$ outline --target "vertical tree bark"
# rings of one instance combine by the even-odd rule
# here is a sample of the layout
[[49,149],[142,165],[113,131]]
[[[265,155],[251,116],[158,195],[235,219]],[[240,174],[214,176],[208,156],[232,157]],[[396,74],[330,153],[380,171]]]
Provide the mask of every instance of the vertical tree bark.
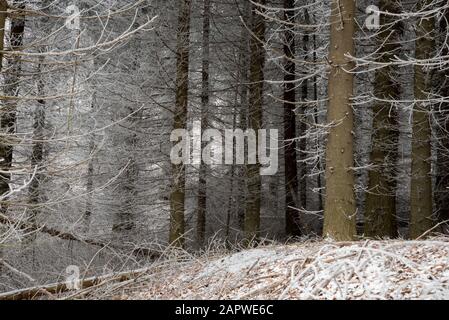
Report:
[[[179,0],[179,9],[177,43],[177,59],[176,90],[176,100],[175,105],[173,129],[186,129],[188,96],[189,62],[190,18],[191,0]],[[180,165],[172,164],[172,188],[170,198],[170,206],[171,210],[169,242],[176,246],[182,247],[184,243],[185,222],[184,217],[185,193],[185,169],[182,163]]]
[[[371,160],[373,167],[369,172],[369,181],[368,192],[366,197],[365,220],[364,228],[366,237],[392,238],[397,236],[396,213],[396,175],[398,140],[399,136],[396,105],[390,102],[376,101],[373,107],[373,126]],[[381,15],[380,24],[382,28],[378,37],[379,53],[380,57],[377,61],[387,64],[393,60],[395,55],[399,55],[401,26],[397,18],[386,15]],[[375,71],[374,90],[374,96],[380,100],[397,101],[400,96],[400,84],[396,81],[398,68],[392,65],[388,65]],[[396,0],[380,0],[379,6],[381,11],[400,14],[400,8]]]
[[295,209],[299,207],[298,196],[298,174],[296,146],[296,117],[295,113],[296,91],[295,93],[296,85],[295,81],[296,77],[295,62],[295,36],[293,23],[294,23],[295,12],[293,10],[295,0],[284,0],[284,20],[288,23],[285,25],[284,40],[284,52],[285,58],[284,90],[283,94],[284,106],[284,134],[285,146],[284,150],[285,176],[286,208],[285,210],[286,218],[286,232],[287,236],[301,236],[300,212]]
[[[0,73],[3,73],[3,61],[4,39],[4,33],[6,24],[7,12],[7,8],[8,8],[6,0],[0,0]],[[5,213],[5,205],[3,202],[3,196],[8,190],[8,183],[7,185],[9,179],[6,172],[4,173],[0,173],[0,213]],[[7,142],[3,136],[3,129],[4,128],[0,127],[1,132],[0,139],[0,170],[5,172],[8,168],[4,167],[4,160],[6,160],[5,156],[5,152],[4,148],[8,142]],[[0,98],[1,108],[2,110],[5,102],[5,101]],[[1,248],[0,247],[0,259],[4,256]],[[3,266],[0,265],[0,274],[2,271]],[[0,111],[0,117],[2,117],[2,111]],[[2,226],[0,226],[0,231],[2,231]]]
[[[240,81],[239,85],[240,89],[240,108],[239,121],[240,129],[246,130],[248,126],[248,99],[249,71],[250,49],[249,47],[250,37],[247,27],[251,25],[252,16],[251,15],[251,5],[250,1],[245,1],[243,5],[242,20],[243,20],[241,34],[241,46],[239,54],[239,70],[238,70]],[[238,173],[239,190],[238,203],[238,225],[240,230],[244,231],[245,210],[246,196],[247,192],[245,183],[246,177],[246,166],[240,166]]]
[[[88,233],[90,228],[92,218],[93,210],[93,200],[94,180],[93,182],[94,176],[94,159],[92,158],[95,151],[95,135],[93,131],[89,137],[89,156],[87,172],[86,187],[86,205],[83,222],[85,232]],[[96,100],[94,95],[92,99],[91,105],[91,109],[93,113],[95,109]]]
[[[226,218],[225,233],[225,237],[226,245],[228,246],[230,245],[229,238],[230,234],[230,230],[231,218],[234,207],[234,187],[236,167],[235,163],[232,163],[230,170],[230,189],[227,209]],[[236,127],[237,121],[237,108],[238,94],[238,90],[236,90],[236,96],[234,101],[235,103],[233,117],[233,122],[232,127],[233,131]],[[233,150],[233,154],[236,154],[235,150],[236,150],[234,145]]]
[[[435,190],[436,204],[436,210],[440,222],[449,220],[449,121],[447,120],[449,115],[449,102],[442,102],[436,111],[438,124],[438,136],[436,170],[436,186]],[[441,21],[439,31],[443,46],[442,53],[443,56],[449,56],[449,49],[446,42],[449,29],[448,20],[449,22],[449,9],[446,9],[444,17]],[[447,69],[439,72],[438,82],[440,95],[445,98],[449,98],[449,70]],[[445,224],[442,231],[446,233],[449,231],[448,224]]]
[[[425,102],[432,87],[431,80],[433,75],[423,66],[419,65],[415,65],[415,80],[414,87],[415,103],[413,111],[412,138],[412,165],[410,227],[410,237],[414,238],[418,237],[433,226],[434,222],[432,212],[432,190],[431,167],[431,128],[430,119],[431,105],[427,102]],[[422,60],[430,58],[434,51],[434,47],[435,43],[434,39],[435,19],[432,17],[424,17],[418,23],[416,27],[416,59]],[[422,0],[419,4],[420,9],[430,4],[432,0]]]
[[355,9],[355,2],[351,0],[333,0],[331,6],[331,32],[329,60],[331,68],[328,83],[329,100],[327,114],[327,121],[330,126],[326,149],[326,190],[323,235],[338,240],[352,240],[356,234],[356,208],[354,190],[353,157],[353,112],[351,104],[351,98],[353,94],[353,75],[345,70],[353,69],[353,63],[345,54],[354,55]]
[[[127,133],[125,140],[126,144],[129,148],[129,153],[127,165],[122,175],[120,183],[120,201],[112,229],[117,235],[119,239],[126,237],[132,237],[132,232],[135,227],[136,203],[137,193],[137,184],[139,177],[139,166],[135,154],[132,152],[137,149],[138,137],[136,133]],[[142,118],[140,112],[134,117],[138,118]],[[129,113],[133,112],[133,108],[129,108]],[[132,125],[131,119],[129,124]]]
[[[322,160],[320,156],[317,164],[319,172],[317,176],[318,202],[318,210],[323,212],[323,204],[322,179]],[[314,108],[314,125],[318,127],[319,121],[319,113],[318,90],[318,80],[316,74],[313,78],[313,100],[315,101]],[[313,39],[313,62],[316,63],[317,59],[317,55],[316,34],[314,33],[312,37]],[[315,142],[316,148],[316,152],[320,152],[321,146],[320,139],[321,138],[317,137]]]
[[[203,3],[204,6],[203,11],[203,27],[202,50],[202,83],[201,106],[201,119],[202,133],[207,127],[207,115],[209,103],[209,70],[210,48],[210,0],[204,0]],[[198,205],[197,220],[197,242],[200,247],[204,244],[206,222],[207,202],[207,196],[206,192],[207,188],[206,173],[206,165],[201,161],[199,171]]]
[[8,5],[6,0],[0,0],[0,40],[1,38],[0,45],[0,73],[2,70],[3,62],[3,58],[4,42],[4,35],[6,23]]
[[[84,215],[84,227],[86,232],[88,232],[90,228],[91,221],[93,212],[92,213],[93,207],[93,189],[94,183],[93,179],[94,171],[93,159],[91,158],[88,163],[87,173],[86,190],[87,198],[86,203],[86,207]],[[90,157],[95,149],[95,143],[94,136],[90,137],[89,145]]]
[[[12,166],[13,152],[13,137],[16,127],[16,101],[12,99],[7,101],[3,100],[0,117],[0,128],[5,137],[0,143],[0,158],[1,164],[0,168],[2,172],[0,175],[0,196],[5,195],[9,190],[9,184],[11,176],[8,172]],[[18,96],[19,86],[18,86],[21,70],[21,58],[14,55],[8,63],[8,74],[4,75],[5,81],[5,92],[6,96],[14,97]],[[10,42],[12,50],[20,50],[23,44],[23,37],[25,25],[25,20],[24,16],[17,16],[11,20]],[[1,206],[1,212],[5,213],[8,207],[6,199],[2,199]],[[25,4],[18,4],[18,9],[21,10],[25,9]]]
[[[306,105],[304,104],[299,106],[299,127],[300,133],[304,138],[299,140],[299,161],[300,163],[298,175],[299,175],[299,202],[302,209],[307,210],[307,165],[305,161],[307,157],[307,138],[305,138],[306,132],[308,128],[307,122],[306,109]],[[306,61],[308,60],[309,40],[309,35],[306,29],[302,38],[303,59]],[[308,79],[303,79],[301,86],[301,100],[303,103],[307,101],[308,97],[309,82]],[[304,9],[304,25],[310,25],[310,19],[309,14],[307,9]],[[303,75],[305,76],[305,72]]]
[[[262,113],[263,97],[264,75],[265,53],[263,44],[265,40],[265,25],[264,18],[257,13],[257,10],[262,10],[257,4],[265,5],[266,0],[257,0],[252,6],[252,23],[251,28],[252,36],[250,40],[250,76],[249,99],[249,108],[248,112],[249,128],[254,130],[257,133],[262,126]],[[247,184],[247,195],[245,217],[245,237],[247,241],[251,241],[256,240],[259,234],[260,224],[260,206],[261,188],[260,163],[255,164],[247,164],[246,172]]]
[[[45,113],[45,108],[46,104],[44,99],[39,99],[37,102],[36,108],[34,112],[33,137],[33,144],[31,156],[31,168],[36,171],[34,177],[30,183],[29,188],[29,201],[31,213],[29,220],[32,223],[36,223],[36,218],[40,212],[40,204],[42,201],[42,194],[41,185],[44,175],[42,172],[42,166],[44,158],[44,145]],[[41,56],[38,67],[38,75],[39,77],[37,85],[38,89],[38,96],[43,97],[45,96],[44,89],[44,82],[42,78],[42,69],[44,58]],[[28,240],[32,241],[36,238],[34,233],[31,238],[30,236]]]
[[[237,166],[234,161],[230,169],[230,189],[227,209],[226,218],[225,233],[225,237],[226,245],[230,248],[230,241],[229,241],[231,226],[231,219],[233,215],[233,212],[236,212],[239,220],[240,216],[239,207],[236,211],[235,205],[238,200],[236,202],[236,197],[242,199],[241,194],[235,195],[235,185],[237,182],[237,190],[239,186],[239,179],[235,180],[236,174],[240,173],[240,171],[237,171]],[[236,86],[234,101],[233,114],[232,129],[235,130],[237,126],[238,116],[242,117],[241,103],[239,106],[239,98],[241,91],[241,86]],[[237,74],[237,83],[241,84],[242,80],[241,78],[242,76],[240,65]],[[236,148],[233,142],[233,154],[236,155]],[[241,59],[242,57],[240,52],[240,57],[239,62],[242,63]]]

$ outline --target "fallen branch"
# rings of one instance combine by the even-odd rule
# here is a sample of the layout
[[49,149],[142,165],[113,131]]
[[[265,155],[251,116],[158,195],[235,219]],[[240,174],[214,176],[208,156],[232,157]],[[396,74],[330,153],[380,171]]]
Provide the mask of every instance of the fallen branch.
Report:
[[0,259],[0,264],[4,266],[8,269],[14,273],[15,273],[24,278],[25,278],[31,282],[35,282],[36,280],[29,275],[15,268],[4,260],[2,259]]
[[441,225],[446,224],[449,222],[449,220],[444,220],[446,221],[442,221],[430,229],[426,231],[421,235],[417,238],[414,240],[420,240],[436,229],[440,227]]
[[[131,249],[124,246],[102,242],[97,240],[87,239],[81,238],[71,233],[63,232],[59,230],[35,223],[20,221],[10,218],[0,213],[0,223],[7,225],[15,225],[20,229],[28,232],[32,231],[41,232],[60,239],[74,241],[104,248],[110,248],[125,251]],[[136,248],[132,248],[132,254],[139,256],[145,256],[154,259],[161,257],[161,252],[146,248],[142,248],[138,247]]]
[[[28,300],[37,298],[44,295],[50,295],[48,296],[56,295],[73,290],[70,282],[61,282],[47,285],[33,287],[12,291],[0,294],[0,300]],[[151,267],[147,268],[129,271],[113,274],[109,274],[102,276],[92,277],[80,280],[78,284],[80,289],[85,289],[100,285],[104,283],[113,281],[119,283],[133,279],[153,269],[155,267]]]

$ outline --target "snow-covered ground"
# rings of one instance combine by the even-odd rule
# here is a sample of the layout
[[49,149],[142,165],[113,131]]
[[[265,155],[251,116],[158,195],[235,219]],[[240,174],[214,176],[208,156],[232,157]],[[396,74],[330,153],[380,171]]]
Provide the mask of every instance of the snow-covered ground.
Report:
[[290,245],[261,247],[223,256],[203,257],[180,263],[172,263],[145,277],[145,280],[123,290],[116,298],[125,299],[449,299],[449,238],[435,238],[427,241],[373,241],[340,243],[326,242],[309,242]]

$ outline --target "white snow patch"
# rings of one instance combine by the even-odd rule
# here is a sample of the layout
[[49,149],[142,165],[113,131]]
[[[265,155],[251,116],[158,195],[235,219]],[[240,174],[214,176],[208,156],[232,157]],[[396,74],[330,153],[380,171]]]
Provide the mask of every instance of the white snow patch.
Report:
[[152,281],[148,283],[145,290],[133,293],[129,297],[136,299],[160,298],[167,299],[449,299],[449,238],[439,238],[426,241],[373,241],[338,243],[329,242],[301,243],[293,245],[265,247],[244,251],[223,257],[206,257],[200,262],[193,260],[191,264],[172,268],[171,272],[160,277],[151,276]]

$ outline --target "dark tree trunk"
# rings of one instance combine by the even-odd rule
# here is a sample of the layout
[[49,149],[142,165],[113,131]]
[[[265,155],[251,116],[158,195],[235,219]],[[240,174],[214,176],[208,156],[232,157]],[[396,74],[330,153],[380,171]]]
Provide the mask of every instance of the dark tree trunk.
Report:
[[[251,54],[250,65],[249,109],[248,116],[248,120],[249,128],[254,130],[257,133],[262,127],[262,115],[264,75],[265,53],[263,43],[265,40],[265,22],[263,17],[256,12],[263,9],[255,4],[265,5],[266,0],[258,0],[252,6],[252,21],[251,30],[253,35],[250,41],[250,50]],[[260,229],[261,188],[260,164],[247,164],[246,171],[247,195],[245,217],[245,239],[250,242],[258,238]]]
[[[190,25],[191,0],[179,0],[178,32],[177,37],[176,90],[176,96],[173,129],[186,129],[187,119],[188,92],[189,70]],[[185,221],[184,217],[185,197],[185,169],[184,164],[172,164],[172,188],[170,198],[170,227],[169,242],[173,245],[180,247],[184,246]]]
[[[0,143],[0,154],[1,164],[0,168],[3,173],[0,173],[0,197],[9,192],[9,184],[11,176],[8,172],[12,165],[13,156],[14,136],[16,129],[16,100],[11,98],[18,96],[19,89],[18,85],[21,71],[21,57],[15,56],[8,61],[8,74],[4,75],[5,81],[5,95],[12,99],[2,101],[2,106],[0,116],[0,128],[5,137]],[[20,50],[23,44],[23,37],[25,25],[25,18],[21,14],[11,20],[10,42],[12,50]],[[1,212],[6,212],[8,206],[7,199],[1,199]],[[17,6],[19,10],[25,9],[25,5],[21,4]]]
[[[33,146],[31,156],[31,168],[36,172],[29,186],[29,201],[31,213],[29,219],[32,223],[36,223],[36,219],[40,212],[40,205],[42,202],[42,189],[41,185],[43,181],[44,177],[42,165],[44,158],[44,146],[45,114],[45,107],[46,105],[45,100],[39,99],[37,102],[36,108],[34,114],[33,137]],[[38,83],[38,96],[43,97],[45,96],[44,89],[44,83],[42,77],[42,66],[45,59],[40,58],[38,69],[39,78]],[[35,234],[31,234],[33,235],[27,239],[31,241],[35,239]]]
[[[210,37],[210,0],[204,0],[203,17],[203,28],[202,51],[202,83],[201,106],[201,121],[202,133],[207,127],[207,115],[209,103],[209,83]],[[203,246],[205,238],[207,204],[207,193],[206,166],[201,160],[199,171],[198,205],[197,220],[197,242],[200,247]]]
[[285,172],[286,212],[286,232],[287,236],[301,236],[301,229],[300,212],[297,210],[300,204],[298,200],[298,168],[296,146],[296,119],[295,110],[296,94],[295,90],[296,86],[295,61],[294,63],[295,53],[295,35],[292,24],[295,20],[295,13],[292,9],[294,8],[294,0],[284,0],[284,20],[288,23],[285,27],[284,38],[285,71],[284,78],[284,91],[283,95],[284,105],[284,134],[285,146],[284,150]]
[[[414,95],[419,102],[415,103],[413,110],[412,139],[411,204],[410,219],[410,238],[416,238],[422,235],[434,225],[432,206],[431,150],[431,128],[430,119],[431,105],[425,102],[431,90],[432,75],[425,66],[415,65],[415,72]],[[431,58],[434,51],[435,43],[434,33],[435,31],[435,19],[432,17],[427,17],[418,21],[416,32],[416,58],[422,60]],[[419,9],[427,6],[433,1],[429,0],[422,0],[419,4]]]
[[[382,101],[397,101],[400,97],[400,84],[396,81],[398,68],[390,64],[380,69],[376,70],[374,84],[374,96],[380,100],[373,105],[373,126],[371,160],[372,167],[369,172],[369,183],[366,201],[364,230],[367,237],[391,238],[397,237],[396,210],[396,182],[397,154],[399,133],[398,126],[396,104]],[[402,31],[400,22],[394,17],[382,15],[380,22],[384,29],[379,34],[378,39],[380,62],[388,64],[401,52],[400,37]],[[399,14],[401,10],[396,0],[380,0],[380,11]]]
[[[436,187],[435,191],[436,203],[436,211],[440,222],[449,221],[449,119],[449,102],[443,102],[436,110],[438,129],[437,133],[438,143],[436,146],[437,151],[436,174]],[[449,56],[449,51],[446,41],[447,35],[449,31],[449,27],[448,23],[449,19],[449,9],[446,9],[445,18],[441,19],[440,30],[440,36],[443,44],[445,44],[442,51],[442,56]],[[446,70],[439,72],[438,77],[439,92],[442,97],[449,98],[449,71],[446,67]],[[449,233],[449,223],[444,223],[442,232]]]
[[[239,54],[239,70],[238,70],[240,82],[239,87],[240,108],[239,121],[240,129],[246,130],[248,126],[248,97],[249,75],[249,66],[250,54],[249,41],[250,43],[249,33],[246,27],[251,25],[251,5],[250,1],[245,1],[243,5],[242,20],[243,20],[241,34],[241,46]],[[240,230],[244,231],[245,209],[245,205],[247,192],[245,180],[246,176],[246,166],[240,166],[237,174],[238,184],[239,182],[238,188],[239,192],[237,204],[238,204],[238,225]]]

